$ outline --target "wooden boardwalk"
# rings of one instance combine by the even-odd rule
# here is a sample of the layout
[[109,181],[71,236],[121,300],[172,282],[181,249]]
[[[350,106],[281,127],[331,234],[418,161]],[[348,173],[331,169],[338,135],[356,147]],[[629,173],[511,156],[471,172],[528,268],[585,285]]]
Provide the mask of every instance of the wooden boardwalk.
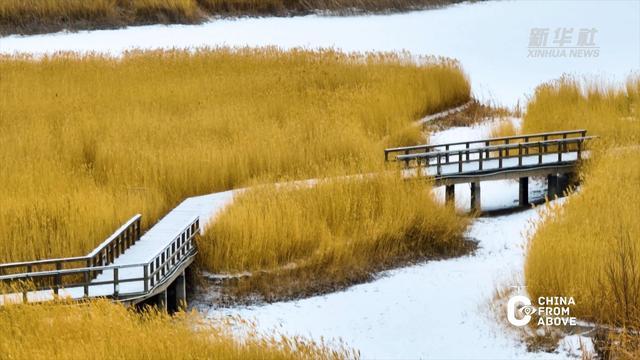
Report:
[[[187,199],[169,213],[142,236],[140,225],[141,215],[134,216],[94,250],[85,256],[78,257],[0,264],[0,283],[5,285],[4,294],[0,293],[0,305],[9,302],[37,302],[53,300],[56,296],[74,299],[104,297],[131,304],[139,303],[151,299],[159,305],[176,307],[179,303],[186,300],[185,287],[185,269],[191,265],[197,253],[195,237],[202,229],[204,223],[232,199],[232,191]],[[24,286],[23,282],[29,282],[29,286]]]
[[595,137],[586,135],[586,130],[562,131],[483,139],[479,140],[441,144],[429,144],[405,147],[389,148],[384,151],[385,161],[395,161],[404,165],[406,176],[423,176],[433,180],[436,186],[442,185],[446,186],[446,201],[453,202],[455,195],[454,184],[467,183],[471,184],[471,204],[473,209],[480,210],[480,181],[515,179],[520,180],[519,203],[524,206],[528,204],[528,185],[530,176],[547,176],[549,197],[560,195],[563,189],[560,178],[573,174],[581,160],[588,155],[586,144]]
[[[87,256],[0,264],[0,305],[9,302],[36,302],[53,300],[56,296],[78,299],[104,297],[131,304],[151,301],[171,309],[186,300],[185,271],[193,262],[197,253],[195,237],[215,214],[232,201],[233,191],[219,193],[186,199],[144,234],[141,233],[141,215],[134,216]],[[454,198],[454,184],[470,183],[472,208],[480,210],[480,181],[515,178],[520,180],[520,204],[528,204],[528,177],[533,176],[547,176],[550,196],[561,192],[559,177],[573,172],[579,163],[587,154],[586,143],[594,137],[586,136],[586,130],[573,130],[441,144],[433,144],[385,149],[385,161],[395,161],[404,165],[404,175],[408,177],[425,176],[437,184],[446,186],[446,198],[450,203]]]

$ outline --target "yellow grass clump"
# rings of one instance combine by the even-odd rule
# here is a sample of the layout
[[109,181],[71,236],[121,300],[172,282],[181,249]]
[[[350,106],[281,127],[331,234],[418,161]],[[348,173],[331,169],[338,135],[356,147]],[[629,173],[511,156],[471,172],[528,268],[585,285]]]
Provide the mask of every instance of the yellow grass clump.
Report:
[[[467,221],[456,215],[453,209],[437,204],[430,193],[430,186],[423,181],[404,181],[398,173],[380,175],[345,179],[321,180],[316,184],[303,184],[260,187],[241,193],[207,230],[198,244],[201,264],[218,273],[252,272],[297,273],[296,279],[309,278],[309,283],[302,285],[300,291],[306,291],[310,287],[320,288],[362,279],[374,271],[402,262],[460,254],[468,246],[462,237]],[[275,292],[271,289],[264,294]]]
[[552,208],[533,236],[527,257],[525,273],[529,292],[534,296],[573,296],[576,302],[575,311],[580,317],[601,322],[621,322],[640,315],[640,222],[636,221],[640,209],[640,193],[636,190],[640,181],[640,149],[634,148],[616,149],[598,158],[595,163],[590,164],[583,187],[561,207]]
[[536,89],[533,99],[528,105],[523,124],[523,133],[585,128],[589,131],[588,135],[597,135],[601,137],[597,143],[607,146],[614,144],[640,144],[640,76],[630,76],[624,86],[607,85],[593,81],[589,82],[567,77],[540,86]]
[[85,254],[133,214],[142,212],[145,228],[186,197],[226,190],[251,183],[382,169],[382,150],[396,133],[404,132],[419,117],[469,101],[469,83],[457,63],[447,60],[432,59],[419,66],[406,60],[402,54],[345,54],[334,51],[287,51],[268,49],[228,49],[130,53],[118,59],[97,55],[64,54],[38,59],[6,57],[0,60],[0,184],[0,262]]
[[208,323],[196,313],[179,313],[173,316],[154,310],[146,310],[142,314],[105,300],[78,304],[63,304],[51,303],[35,305],[11,305],[0,307],[0,322],[2,326],[0,333],[0,353],[3,359],[202,359],[337,359],[358,358],[358,353],[343,347],[333,348],[297,337],[291,338],[275,335],[266,336],[260,335],[249,325],[241,340],[233,337],[231,324],[219,323]]
[[[519,130],[513,120],[509,118],[501,119],[495,122],[490,129],[489,137],[493,138],[513,136],[518,134]],[[518,138],[512,141],[517,142]]]
[[561,207],[553,207],[538,227],[531,240],[526,262],[525,273],[528,289],[532,296],[573,296],[577,304],[575,310],[577,316],[602,323],[621,325],[640,318],[640,223],[636,220],[640,210],[640,193],[637,188],[640,183],[640,118],[638,113],[640,81],[633,78],[628,81],[626,89],[589,87],[585,94],[576,84],[564,79],[554,85],[546,85],[538,89],[525,117],[524,128],[549,131],[557,126],[583,128],[601,136],[597,141],[598,146],[591,153],[591,161],[582,171],[583,185],[578,193],[574,195]]
[[0,5],[0,34],[51,32],[66,29],[79,29],[112,27],[145,23],[191,23],[206,20],[209,15],[235,16],[252,15],[282,15],[305,14],[316,11],[330,11],[335,14],[374,11],[397,11],[446,5],[460,0],[244,0],[1,0]]

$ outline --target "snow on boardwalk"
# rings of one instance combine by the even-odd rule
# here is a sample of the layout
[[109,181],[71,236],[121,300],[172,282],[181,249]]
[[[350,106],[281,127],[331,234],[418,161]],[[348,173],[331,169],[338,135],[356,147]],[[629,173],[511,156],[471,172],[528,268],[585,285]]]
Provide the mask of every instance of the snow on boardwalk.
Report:
[[[119,269],[118,279],[120,279],[119,292],[122,295],[143,293],[144,289],[143,281],[126,282],[127,279],[143,278],[143,268],[140,264],[149,263],[170,244],[195,218],[199,217],[202,231],[208,222],[233,199],[233,190],[219,193],[188,198],[170,212],[143,235],[133,246],[128,249],[114,261],[113,266],[125,266]],[[112,284],[89,285],[89,297],[108,296],[113,295],[114,289]],[[27,294],[27,301],[32,302],[53,300],[54,296],[52,289],[51,290],[33,291]],[[59,290],[59,296],[68,298],[79,299],[84,296],[84,287],[74,287]],[[22,302],[24,296],[20,293],[14,294],[0,295],[0,306],[5,302]],[[112,270],[106,270],[91,282],[96,283],[113,280],[114,275]]]
[[[197,216],[200,220],[202,233],[206,225],[212,219],[228,204],[233,200],[233,190],[224,192],[188,198],[170,212],[143,235],[138,242],[115,260],[113,265],[121,266],[140,264],[149,262],[166,248],[191,222]],[[130,279],[143,277],[143,267],[132,267],[119,270],[119,279]],[[144,290],[142,281],[120,284],[122,294],[140,292]],[[113,271],[105,271],[94,280],[95,282],[105,281],[113,279]]]

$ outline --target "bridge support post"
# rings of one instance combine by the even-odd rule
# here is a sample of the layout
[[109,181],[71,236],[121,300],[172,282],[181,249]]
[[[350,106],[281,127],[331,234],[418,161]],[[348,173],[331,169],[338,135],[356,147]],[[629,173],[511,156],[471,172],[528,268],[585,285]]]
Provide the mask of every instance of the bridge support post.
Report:
[[445,204],[448,205],[455,206],[455,185],[446,185],[445,188]]
[[558,174],[551,174],[547,176],[547,181],[548,187],[547,192],[547,196],[549,200],[553,200],[556,196],[559,196],[560,186],[559,181]]
[[480,182],[473,182],[469,185],[471,185],[471,210],[474,211],[478,211],[478,213],[481,209],[481,195]]
[[184,270],[176,279],[174,283],[175,289],[175,301],[176,309],[181,309],[186,308],[187,303],[186,290],[186,278]]
[[522,206],[527,206],[529,203],[528,193],[529,189],[529,178],[527,177],[523,177],[519,178],[519,205]]
[[165,290],[163,291],[157,295],[157,307],[162,310],[167,310],[168,301],[167,290]]

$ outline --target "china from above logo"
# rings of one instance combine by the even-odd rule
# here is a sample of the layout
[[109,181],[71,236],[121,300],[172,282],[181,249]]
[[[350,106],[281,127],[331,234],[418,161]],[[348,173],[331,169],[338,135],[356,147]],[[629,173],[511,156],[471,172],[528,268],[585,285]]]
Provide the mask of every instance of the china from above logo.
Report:
[[575,326],[577,322],[577,318],[571,315],[571,306],[575,306],[575,301],[573,297],[550,296],[542,296],[537,298],[537,304],[534,306],[531,300],[527,296],[521,295],[511,296],[507,304],[507,320],[513,325],[519,327],[525,326],[530,323],[534,316],[537,317],[537,326]]

